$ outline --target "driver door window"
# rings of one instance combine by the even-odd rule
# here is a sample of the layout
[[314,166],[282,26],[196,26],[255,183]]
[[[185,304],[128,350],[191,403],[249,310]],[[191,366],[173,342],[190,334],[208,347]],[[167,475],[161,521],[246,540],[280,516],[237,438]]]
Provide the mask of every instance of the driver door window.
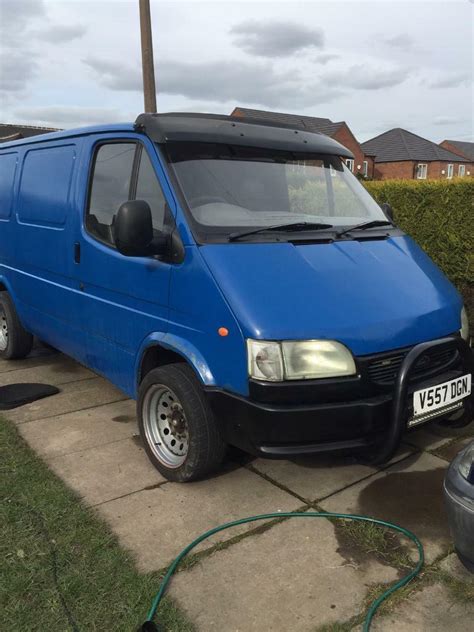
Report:
[[93,236],[111,245],[114,243],[112,232],[113,219],[121,204],[129,200],[133,166],[136,148],[136,143],[111,143],[102,145],[98,149],[95,157],[89,203],[86,219],[86,227]]
[[142,148],[141,153],[135,199],[146,201],[149,205],[152,213],[153,227],[156,230],[163,230],[165,223],[169,223],[169,219],[166,212],[166,201],[159,183],[156,174],[146,150]]
[[114,219],[120,205],[129,200],[138,199],[146,201],[151,207],[154,230],[163,230],[165,225],[171,223],[172,219],[167,207],[165,198],[150,159],[144,147],[134,142],[116,142],[99,146],[95,156],[86,222],[86,228],[91,235],[100,241],[114,247],[113,227]]

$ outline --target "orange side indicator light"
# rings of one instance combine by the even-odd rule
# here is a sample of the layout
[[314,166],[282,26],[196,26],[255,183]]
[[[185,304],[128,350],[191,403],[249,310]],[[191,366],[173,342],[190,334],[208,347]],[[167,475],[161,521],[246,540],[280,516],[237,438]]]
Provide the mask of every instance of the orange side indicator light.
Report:
[[218,330],[218,332],[219,336],[224,337],[228,336],[229,334],[229,333],[228,329],[224,327],[220,327]]

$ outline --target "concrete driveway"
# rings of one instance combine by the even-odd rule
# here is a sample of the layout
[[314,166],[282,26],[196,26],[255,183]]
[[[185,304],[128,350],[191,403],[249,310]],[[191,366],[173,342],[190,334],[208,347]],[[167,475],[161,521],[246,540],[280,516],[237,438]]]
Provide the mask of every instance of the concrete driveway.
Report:
[[[316,510],[361,513],[396,522],[416,532],[425,546],[428,568],[421,583],[377,618],[374,630],[435,630],[466,631],[474,618],[474,604],[462,596],[473,578],[460,566],[452,552],[440,485],[450,459],[469,440],[465,437],[442,437],[426,428],[411,433],[396,458],[383,469],[360,464],[351,458],[320,457],[280,461],[255,459],[233,452],[221,473],[206,481],[183,485],[167,482],[148,462],[137,434],[134,403],[102,378],[60,354],[39,346],[28,359],[14,362],[0,361],[0,384],[35,381],[58,385],[60,394],[8,412],[7,417],[15,423],[28,443],[71,488],[107,522],[125,548],[132,553],[141,572],[164,569],[179,551],[197,535],[218,524],[254,514],[279,511]],[[404,575],[414,551],[396,538],[383,537],[368,530],[323,520],[296,519],[246,526],[220,533],[204,543],[172,583],[171,594],[200,631],[232,632],[252,630],[294,631],[358,629],[368,601],[384,586]]]

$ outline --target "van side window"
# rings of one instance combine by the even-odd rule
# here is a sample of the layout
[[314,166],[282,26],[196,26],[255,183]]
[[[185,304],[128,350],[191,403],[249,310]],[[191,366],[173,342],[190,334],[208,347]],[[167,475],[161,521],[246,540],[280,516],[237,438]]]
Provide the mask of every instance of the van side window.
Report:
[[163,230],[165,222],[165,207],[166,201],[149,157],[144,147],[141,154],[135,198],[136,199],[147,201],[151,209],[154,229]]
[[88,230],[102,241],[113,244],[112,227],[113,219],[121,204],[129,200],[133,165],[136,147],[136,143],[112,143],[100,145],[95,158],[86,224]]

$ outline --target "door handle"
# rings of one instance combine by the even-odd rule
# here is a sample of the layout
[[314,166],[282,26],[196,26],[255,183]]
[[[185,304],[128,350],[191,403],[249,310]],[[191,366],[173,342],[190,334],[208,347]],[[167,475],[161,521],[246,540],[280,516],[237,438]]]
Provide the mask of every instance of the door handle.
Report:
[[74,262],[77,264],[79,264],[81,260],[81,249],[80,244],[79,242],[75,242],[74,247]]

